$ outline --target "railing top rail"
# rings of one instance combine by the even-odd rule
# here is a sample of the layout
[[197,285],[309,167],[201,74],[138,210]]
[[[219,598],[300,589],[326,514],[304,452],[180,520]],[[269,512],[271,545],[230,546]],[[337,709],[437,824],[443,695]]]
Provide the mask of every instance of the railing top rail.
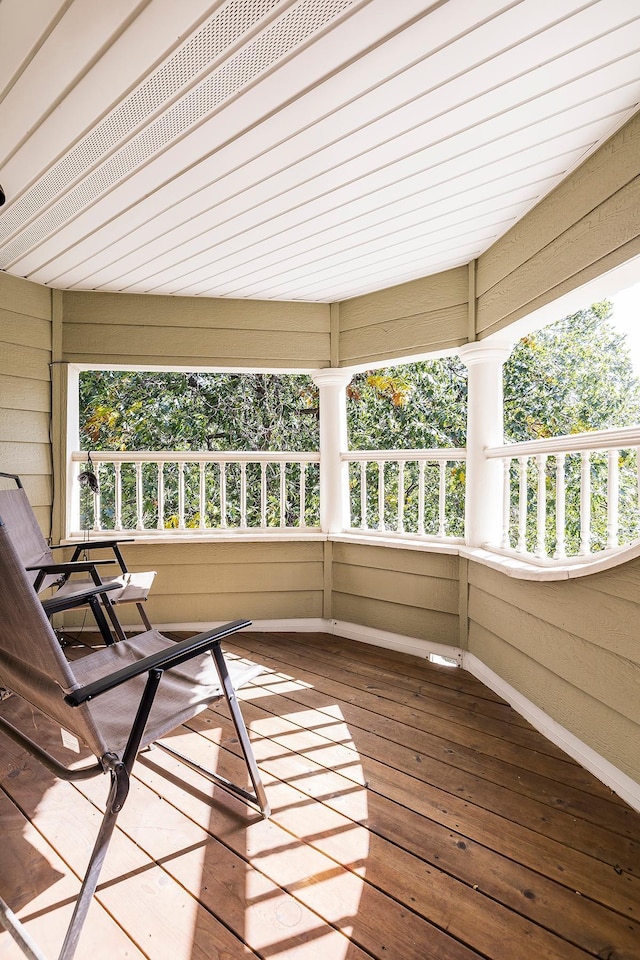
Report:
[[346,462],[407,461],[426,461],[430,462],[437,461],[458,461],[466,459],[466,448],[436,448],[434,449],[402,449],[380,450],[350,451],[341,454],[341,459]]
[[166,463],[197,463],[204,462],[223,463],[244,462],[249,463],[272,462],[284,462],[315,463],[320,461],[320,452],[264,451],[74,451],[71,455],[71,461],[85,463],[90,455],[94,463],[130,463],[143,462]]
[[640,424],[630,427],[609,429],[597,431],[579,433],[558,437],[512,443],[486,449],[485,453],[488,458],[511,458],[521,456],[542,454],[573,453],[590,450],[624,449],[640,446]]

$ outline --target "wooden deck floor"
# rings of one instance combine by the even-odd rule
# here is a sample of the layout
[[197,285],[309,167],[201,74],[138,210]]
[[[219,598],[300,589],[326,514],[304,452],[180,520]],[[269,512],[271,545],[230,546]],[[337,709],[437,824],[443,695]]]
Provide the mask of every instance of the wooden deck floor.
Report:
[[[269,670],[240,696],[273,812],[267,822],[157,749],[141,758],[80,944],[78,958],[151,958],[155,960],[230,960],[253,956],[273,960],[466,960],[480,957],[501,960],[638,960],[640,956],[640,816],[543,738],[489,690],[465,672],[330,636],[242,633],[224,648],[264,663]],[[48,957],[55,958],[105,798],[105,779],[74,785],[56,782],[3,737],[0,743],[0,894],[22,919]],[[223,708],[205,713],[175,736],[178,748],[232,776],[240,775],[234,735]],[[0,960],[22,956],[4,931],[0,935]],[[0,709],[15,712],[20,704],[12,697]]]

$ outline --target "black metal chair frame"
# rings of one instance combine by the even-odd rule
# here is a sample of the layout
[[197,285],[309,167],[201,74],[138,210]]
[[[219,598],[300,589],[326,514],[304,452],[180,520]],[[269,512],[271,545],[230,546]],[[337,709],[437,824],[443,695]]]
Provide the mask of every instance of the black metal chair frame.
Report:
[[[88,574],[97,587],[103,583],[98,567],[118,567],[121,574],[128,574],[129,570],[119,544],[134,542],[134,538],[105,538],[100,540],[91,540],[75,545],[71,560],[54,563],[44,563],[25,567],[31,573],[35,573],[34,588],[39,593],[48,577],[60,576],[60,585],[68,583],[73,574]],[[110,620],[113,632],[118,640],[125,639],[125,634],[114,608],[114,604],[106,591],[102,594],[101,601]],[[82,605],[74,601],[76,597],[82,594],[84,587],[79,587],[78,593],[66,593],[66,597],[70,602],[69,606],[61,605],[55,609],[53,605],[47,607],[51,614]],[[114,553],[114,558],[88,559],[80,559],[83,552],[94,549],[99,550],[109,549]],[[152,626],[142,602],[136,600],[135,605],[146,630],[151,630]],[[0,471],[0,477],[14,481],[18,489],[24,490],[20,475]],[[107,644],[113,642],[113,638],[108,629],[104,631],[100,622],[99,627]],[[67,548],[65,544],[49,545],[49,550],[54,551]]]
[[[130,774],[140,747],[150,713],[164,673],[207,652],[211,653],[219,681],[220,694],[226,701],[246,765],[253,790],[247,790],[213,771],[206,770],[158,739],[154,743],[236,797],[258,808],[265,818],[270,815],[269,805],[227,665],[220,644],[223,639],[250,625],[252,621],[240,619],[203,632],[189,639],[175,642],[168,639],[166,647],[71,691],[65,695],[60,690],[60,697],[69,708],[76,708],[91,701],[137,677],[147,676],[126,744],[120,756],[106,751],[96,762],[81,768],[67,768],[8,720],[0,714],[0,729],[32,755],[57,777],[71,782],[88,779],[104,773],[110,775],[110,787],[105,811],[58,960],[72,960],[91,900],[95,892],[101,870],[118,815],[128,795]],[[93,611],[104,618],[100,604],[101,596],[118,587],[108,583],[94,586],[73,598],[75,603],[89,605]],[[47,614],[55,610],[56,597],[43,603]],[[10,931],[20,943],[20,932]],[[69,603],[68,597],[58,603]]]

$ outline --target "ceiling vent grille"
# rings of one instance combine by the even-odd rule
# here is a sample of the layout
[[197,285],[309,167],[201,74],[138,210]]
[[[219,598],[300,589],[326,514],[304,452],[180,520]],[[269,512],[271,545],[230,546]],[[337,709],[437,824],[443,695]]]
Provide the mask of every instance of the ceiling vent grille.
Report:
[[276,20],[254,39],[216,68],[181,98],[134,136],[39,216],[38,212],[57,195],[82,176],[134,129],[149,118],[193,80],[282,0],[238,0],[227,5],[164,64],[120,104],[0,218],[0,239],[7,237],[31,218],[38,217],[4,248],[0,265],[7,267],[155,155],[174,141],[354,4],[358,0],[302,0]]

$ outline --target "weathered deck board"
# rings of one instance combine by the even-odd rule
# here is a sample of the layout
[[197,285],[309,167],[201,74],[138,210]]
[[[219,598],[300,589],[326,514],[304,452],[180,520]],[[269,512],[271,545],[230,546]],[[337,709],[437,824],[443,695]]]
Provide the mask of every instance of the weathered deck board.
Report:
[[[221,960],[256,956],[286,960],[508,960],[580,960],[587,957],[636,960],[640,954],[640,817],[534,731],[473,677],[412,658],[330,637],[245,633],[228,640],[226,650],[262,661],[268,670],[240,695],[273,812],[266,822],[158,748],[141,757],[78,956]],[[107,792],[105,779],[75,785],[55,783],[5,738],[0,739],[0,893],[21,915],[48,956],[55,956],[80,871]],[[173,735],[180,750],[234,778],[243,775],[234,731],[221,703]],[[3,931],[0,935],[0,960],[18,960],[18,950]],[[54,743],[60,731],[43,728],[42,735]],[[0,709],[16,710],[14,697]]]
[[[445,708],[430,706],[428,698],[424,706],[418,699],[410,683],[404,683],[396,672],[395,684],[385,678],[373,683],[365,676],[348,668],[337,682],[331,662],[319,652],[314,662],[298,660],[295,648],[291,649],[291,641],[279,644],[280,638],[275,637],[270,655],[283,671],[292,665],[301,665],[316,687],[320,682],[324,691],[357,706],[363,706],[378,715],[376,731],[383,734],[383,728],[398,724],[415,733],[415,743],[403,738],[406,744],[427,753],[431,752],[418,742],[420,732],[473,751],[505,761],[553,780],[557,778],[606,801],[605,811],[609,812],[612,795],[589,774],[559,751],[541,750],[540,736],[534,729],[517,726],[514,738],[508,720],[492,722],[490,730],[481,714],[475,718],[471,712],[465,722]],[[389,739],[394,739],[393,730],[389,729]],[[387,715],[391,708],[393,713],[392,720]],[[386,700],[392,700],[392,708],[387,704]],[[509,708],[512,717],[516,713]]]

